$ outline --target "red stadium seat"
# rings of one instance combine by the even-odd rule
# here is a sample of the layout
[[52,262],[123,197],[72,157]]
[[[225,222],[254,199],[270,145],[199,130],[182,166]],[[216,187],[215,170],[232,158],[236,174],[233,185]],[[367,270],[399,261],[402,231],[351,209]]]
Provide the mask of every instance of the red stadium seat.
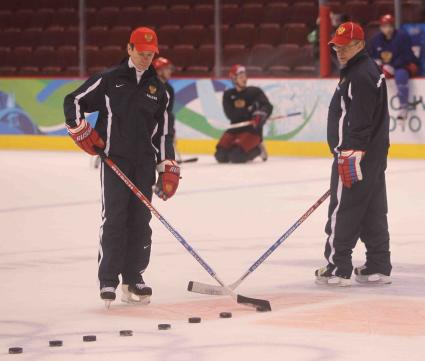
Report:
[[190,66],[186,68],[186,74],[188,74],[194,76],[207,76],[211,72],[211,68],[205,66],[193,65],[195,66]]
[[11,26],[12,18],[12,12],[9,10],[0,10],[0,28],[3,29],[9,28]]
[[212,30],[209,30],[205,28],[201,25],[186,25],[179,31],[178,36],[177,43],[186,44],[192,44],[196,47],[200,47],[199,46],[204,40],[205,39],[206,41],[207,33]]
[[223,61],[224,65],[226,65],[230,66],[236,63],[241,63],[243,64],[247,62],[249,58],[250,53],[251,52],[242,45],[229,45],[224,48],[223,53]]
[[166,25],[157,30],[158,42],[162,44],[165,44],[169,46],[172,46],[176,44],[176,39],[181,37],[180,36],[180,27],[177,25]]
[[119,26],[112,28],[109,32],[109,40],[110,38],[109,44],[117,46],[124,47],[128,44],[130,35],[132,30],[129,26]]
[[116,20],[120,18],[120,11],[118,7],[104,7],[97,12],[94,19],[95,19],[95,23],[87,22],[91,26],[95,26],[93,25],[100,26],[111,27],[115,24]]
[[12,65],[19,67],[27,66],[31,66],[32,65],[31,60],[32,51],[31,47],[17,47],[12,50],[11,56],[12,56],[14,60],[14,64]]
[[208,26],[214,23],[214,9],[213,5],[201,4],[199,5],[195,5],[194,9],[191,14],[191,16],[188,21],[188,24],[194,24]]
[[282,44],[277,47],[277,52],[276,50],[277,55],[273,62],[270,66],[275,66],[277,65],[282,66],[286,66],[292,68],[297,65],[299,61],[300,47],[296,44]]
[[237,22],[241,13],[241,9],[240,9],[238,4],[232,3],[230,4],[223,4],[221,11],[222,21],[223,24],[233,24]]
[[248,3],[249,4],[244,4],[241,10],[241,13],[238,18],[238,22],[241,23],[248,23],[257,24],[261,22],[261,16],[263,11],[263,7],[262,4]]
[[197,65],[195,64],[194,63],[194,47],[191,45],[187,44],[183,44],[181,45],[177,45],[173,48],[171,57],[173,64],[174,64],[183,68],[193,65]]
[[258,44],[267,44],[276,45],[279,43],[283,42],[283,40],[281,34],[281,29],[279,25],[280,24],[272,23],[267,23],[265,24],[260,24],[259,27],[258,31],[255,37],[255,43]]
[[300,76],[312,76],[317,75],[317,69],[314,63],[313,51],[313,47],[311,45],[307,45],[300,48],[299,53],[298,60],[294,69],[295,73]]
[[308,29],[306,25],[302,23],[289,23],[284,26],[283,31],[282,37],[286,43],[291,43],[295,44],[304,45],[307,41]]
[[40,47],[33,51],[32,55],[31,56],[31,65],[41,68],[45,66],[54,66],[59,67],[61,66],[58,54],[53,48],[54,47],[49,47],[43,46],[45,47]]
[[20,45],[21,39],[21,33],[20,29],[14,28],[9,28],[2,32],[2,36],[0,36],[0,46],[4,46],[15,47]]
[[287,77],[292,75],[292,72],[291,67],[283,65],[274,65],[270,67],[269,67],[268,71],[269,75],[273,76],[274,77]]
[[191,15],[191,11],[190,6],[186,5],[174,5],[167,11],[166,17],[167,17],[169,22],[171,22],[180,26],[182,26],[186,24],[190,21]]
[[291,10],[286,3],[282,3],[276,2],[275,3],[271,3],[264,7],[263,12],[263,21],[267,23],[277,23],[283,26],[286,23]]
[[110,43],[109,33],[106,26],[97,26],[91,28],[87,30],[87,45],[91,45],[100,47],[109,45]]
[[204,44],[206,45],[201,45],[198,51],[198,54],[197,65],[200,65],[205,66],[211,69],[214,65],[214,46],[211,44]]
[[257,66],[261,68],[265,68],[269,66],[273,59],[277,55],[276,48],[269,44],[259,44],[254,46],[251,50],[250,56],[249,58],[248,65]]
[[78,52],[76,47],[74,46],[60,46],[57,51],[59,62],[61,67],[69,69],[69,68],[78,66]]
[[[152,25],[157,28],[161,26],[175,24],[172,18],[170,17],[166,6],[162,5],[155,5],[149,7],[142,12],[138,17],[137,15],[138,21],[138,25],[134,25],[137,26],[148,25],[144,23],[149,20],[149,25]],[[136,15],[133,14],[135,22],[136,20]]]
[[234,26],[236,27],[231,28],[227,31],[223,37],[223,45],[234,44],[241,44],[245,46],[250,47],[254,40],[255,35],[256,31],[254,24],[238,24]]
[[303,23],[309,26],[314,25],[318,16],[318,11],[317,4],[309,2],[298,1],[292,5],[290,13],[288,19],[290,22],[297,23]]
[[425,4],[421,4],[421,0],[406,0],[402,2],[402,16],[403,22],[409,23],[415,23],[424,22],[424,16]]
[[[371,10],[370,6],[367,1],[358,0],[346,3],[344,8],[346,14],[349,14],[351,20],[358,22],[362,24],[366,24],[370,21],[375,20],[373,11],[369,11]],[[393,5],[394,8],[394,2]]]
[[79,20],[78,16],[78,12],[73,9],[65,8],[63,9],[59,9],[55,12],[53,17],[52,18],[48,23],[51,25],[56,25],[65,27],[74,26],[78,26]]

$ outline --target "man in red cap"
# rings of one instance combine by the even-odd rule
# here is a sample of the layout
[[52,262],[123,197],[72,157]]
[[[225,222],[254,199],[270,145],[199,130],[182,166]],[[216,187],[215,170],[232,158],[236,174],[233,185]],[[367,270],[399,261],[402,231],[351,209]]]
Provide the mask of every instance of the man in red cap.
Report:
[[387,78],[394,78],[397,87],[399,102],[399,106],[400,110],[397,118],[401,120],[406,120],[408,114],[409,78],[415,76],[418,72],[419,60],[414,54],[412,50],[412,43],[409,35],[401,30],[396,30],[394,26],[394,19],[392,15],[388,14],[380,17],[380,32],[371,39],[369,43],[369,51],[372,57],[381,68]]
[[329,147],[334,156],[331,177],[331,197],[326,228],[328,236],[325,248],[326,267],[316,270],[316,282],[323,285],[338,286],[349,286],[353,268],[351,255],[359,237],[366,246],[366,262],[364,266],[358,267],[354,270],[358,282],[379,284],[390,283],[391,264],[390,257],[385,174],[389,144],[389,120],[387,90],[384,76],[376,64],[365,49],[364,33],[359,24],[348,22],[340,25],[330,43],[336,52],[341,68],[339,81],[329,107],[327,131]]
[[225,114],[230,120],[232,124],[252,120],[253,125],[227,130],[220,139],[216,147],[215,159],[220,163],[244,163],[252,160],[259,156],[265,161],[267,160],[267,154],[262,143],[262,129],[267,119],[272,112],[273,107],[264,93],[260,88],[252,86],[247,86],[247,81],[246,68],[240,64],[236,64],[231,67],[229,74],[235,88],[227,89],[223,95],[223,106]]
[[[91,155],[97,155],[96,147],[102,149],[150,200],[156,176],[155,167],[159,174],[158,180],[155,186],[155,193],[164,200],[173,196],[179,183],[179,168],[174,160],[173,137],[172,125],[169,121],[167,110],[169,99],[165,87],[158,77],[151,63],[154,56],[158,51],[158,41],[154,30],[141,26],[132,32],[127,47],[128,57],[118,66],[91,77],[76,90],[65,97],[64,104],[64,111],[69,134],[79,147]],[[100,230],[99,269],[100,295],[108,307],[115,298],[120,274],[122,278],[123,302],[144,304],[148,303],[153,290],[146,285],[142,276],[149,263],[151,248],[150,212],[132,193],[113,171],[101,164],[102,211],[102,222]],[[85,119],[85,113],[100,112],[94,129]],[[74,225],[76,234],[80,237],[85,232],[78,225]]]

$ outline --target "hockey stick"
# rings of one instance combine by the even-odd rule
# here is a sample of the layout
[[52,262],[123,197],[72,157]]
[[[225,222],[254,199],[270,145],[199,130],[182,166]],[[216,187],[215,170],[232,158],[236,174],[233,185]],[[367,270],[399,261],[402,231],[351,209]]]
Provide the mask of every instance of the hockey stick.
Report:
[[[296,116],[302,114],[301,112],[295,112],[293,113],[289,113],[285,115],[281,115],[269,118],[267,121],[268,122],[274,121],[287,118],[289,117]],[[253,125],[253,121],[251,120],[247,121],[245,121],[237,123],[231,125],[226,129],[232,129],[241,128],[247,126]]]
[[[252,273],[285,241],[318,207],[327,199],[330,194],[330,189],[324,194],[323,194],[317,202],[312,206],[289,228],[267,251],[236,281],[228,286],[229,289],[234,290]],[[227,293],[223,287],[201,283],[193,281],[190,281],[188,285],[188,291],[204,294],[217,295],[221,295]]]
[[197,162],[199,158],[197,157],[192,157],[194,158],[181,159],[177,160],[178,165],[179,164],[186,163],[190,163]]
[[107,157],[103,150],[97,149],[98,153],[102,159],[111,169],[144,204],[151,212],[170,232],[182,245],[217,282],[221,287],[224,290],[222,294],[231,296],[238,304],[240,304],[253,307],[260,311],[271,311],[271,306],[269,301],[247,297],[235,293],[226,286],[224,282],[222,282],[215,272],[188,243],[153,206],[146,196],[141,192],[110,158]]

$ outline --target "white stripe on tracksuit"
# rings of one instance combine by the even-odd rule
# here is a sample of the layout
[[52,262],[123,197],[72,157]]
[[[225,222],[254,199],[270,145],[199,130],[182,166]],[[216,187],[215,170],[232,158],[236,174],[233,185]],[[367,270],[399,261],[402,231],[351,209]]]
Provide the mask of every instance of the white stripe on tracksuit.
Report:
[[80,123],[80,118],[81,116],[80,111],[80,107],[79,103],[80,99],[84,97],[84,96],[92,91],[97,88],[97,87],[100,83],[102,79],[103,78],[99,78],[96,82],[86,89],[86,91],[77,95],[74,100],[74,103],[76,111],[76,118],[75,120],[77,127]]
[[[331,233],[328,240],[331,250],[329,258],[329,262],[334,264],[333,257],[335,254],[334,242],[337,218],[337,215],[340,207],[342,191],[343,189],[343,185],[341,180],[338,176],[338,184],[336,198],[337,196],[337,203],[333,212],[331,216]],[[345,104],[343,96],[341,96],[341,106],[342,112],[341,116],[339,120],[339,141],[337,147],[334,149],[337,154],[339,152],[339,148],[343,141],[343,129],[344,119],[347,113]],[[348,88],[348,95],[352,100],[351,82]]]
[[99,233],[99,257],[98,266],[99,268],[103,258],[102,238],[103,236],[103,228],[106,221],[106,214],[105,207],[106,207],[105,203],[104,182],[104,164],[105,163],[101,162],[101,190],[102,210],[102,221]]
[[166,135],[168,135],[168,125],[169,121],[168,116],[168,112],[167,110],[170,99],[170,98],[167,92],[166,91],[167,101],[164,113],[164,124],[163,133],[161,137],[160,148],[160,161],[161,161],[165,160],[165,156],[166,154],[165,149],[165,145]]
[[105,102],[108,113],[107,122],[107,136],[105,149],[104,151],[106,155],[109,155],[110,145],[111,128],[112,124],[112,111],[110,105],[110,99],[106,94],[105,96]]

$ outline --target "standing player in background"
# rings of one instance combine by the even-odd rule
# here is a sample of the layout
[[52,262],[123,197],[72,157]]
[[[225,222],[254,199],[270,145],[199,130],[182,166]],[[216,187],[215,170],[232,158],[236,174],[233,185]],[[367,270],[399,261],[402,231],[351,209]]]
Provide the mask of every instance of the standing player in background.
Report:
[[[132,32],[127,47],[128,57],[119,65],[102,73],[89,78],[84,84],[65,98],[64,110],[69,134],[80,148],[92,155],[97,155],[95,147],[101,148],[145,195],[150,201],[152,197],[152,187],[155,182],[155,166],[159,174],[154,193],[164,200],[173,196],[179,183],[179,166],[174,162],[173,134],[167,111],[169,100],[163,84],[159,80],[151,62],[158,49],[157,37],[154,31],[142,26]],[[116,289],[119,283],[119,275],[122,275],[122,301],[130,303],[148,303],[153,290],[144,282],[143,275],[149,263],[151,250],[151,230],[150,226],[151,214],[147,207],[135,197],[123,181],[110,169],[102,163],[101,170],[102,202],[102,224],[100,230],[99,269],[100,295],[107,307],[116,297]],[[99,111],[99,115],[94,130],[85,119],[84,114]],[[84,231],[74,224],[76,236],[80,236]]]
[[264,93],[260,88],[252,86],[247,86],[247,78],[245,66],[239,65],[232,66],[229,75],[235,87],[225,91],[223,97],[223,106],[225,114],[230,120],[232,124],[252,120],[253,125],[235,129],[230,129],[225,132],[220,139],[216,147],[215,159],[220,163],[244,163],[250,161],[260,155],[263,161],[267,160],[267,154],[262,141],[262,132],[263,126],[272,112],[273,107]]
[[363,283],[390,283],[391,268],[387,216],[387,204],[385,174],[389,144],[389,120],[387,90],[384,76],[365,50],[364,32],[360,25],[352,22],[341,24],[331,42],[341,65],[340,80],[330,104],[328,116],[328,141],[330,149],[334,156],[331,177],[331,196],[326,231],[328,237],[325,249],[325,257],[328,262],[326,266],[316,271],[316,283],[334,286],[349,286],[353,270],[352,259],[352,251],[360,237],[367,249],[365,266],[355,268],[356,280]]
[[400,110],[397,119],[404,120],[407,118],[408,110],[409,84],[409,78],[417,75],[419,62],[412,50],[412,43],[408,34],[400,30],[396,30],[394,26],[394,19],[392,15],[385,15],[380,18],[380,32],[371,39],[369,45],[369,50],[372,57],[382,69],[386,77],[395,79],[400,105]]

